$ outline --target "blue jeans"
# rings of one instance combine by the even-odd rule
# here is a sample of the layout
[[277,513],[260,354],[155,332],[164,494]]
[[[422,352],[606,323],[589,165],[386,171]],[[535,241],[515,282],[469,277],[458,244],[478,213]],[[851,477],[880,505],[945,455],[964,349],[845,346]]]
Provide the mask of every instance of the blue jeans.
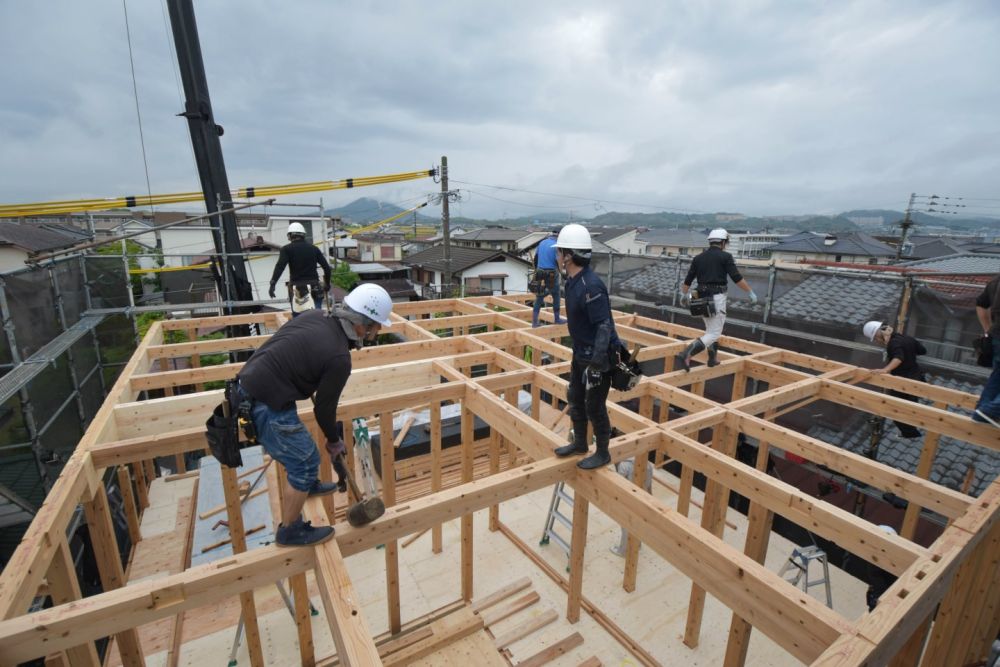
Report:
[[309,492],[318,477],[320,458],[315,442],[298,416],[294,402],[289,408],[274,410],[263,402],[255,401],[252,414],[258,440],[270,456],[285,466],[289,485],[295,490]]
[[544,300],[547,295],[551,294],[553,299],[553,311],[556,319],[559,319],[560,307],[561,303],[560,296],[560,290],[558,272],[553,270],[550,277],[546,279],[545,284],[541,292],[537,294],[533,307],[533,322],[537,323],[540,311],[544,304]]
[[1000,418],[1000,337],[996,336],[992,336],[993,353],[992,366],[992,373],[987,381],[976,407],[981,412],[994,419]]

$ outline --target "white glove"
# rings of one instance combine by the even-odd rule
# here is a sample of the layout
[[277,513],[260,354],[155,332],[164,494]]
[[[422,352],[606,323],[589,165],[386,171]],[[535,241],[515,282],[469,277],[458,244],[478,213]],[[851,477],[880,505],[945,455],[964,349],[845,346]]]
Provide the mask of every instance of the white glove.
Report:
[[691,297],[690,292],[682,292],[680,301],[682,306],[686,306],[690,303]]

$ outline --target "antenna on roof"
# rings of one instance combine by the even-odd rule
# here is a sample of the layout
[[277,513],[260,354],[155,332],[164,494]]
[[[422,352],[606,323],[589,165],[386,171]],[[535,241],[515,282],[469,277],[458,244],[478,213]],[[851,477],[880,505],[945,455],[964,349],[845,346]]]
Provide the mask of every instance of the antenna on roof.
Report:
[[898,262],[901,258],[903,249],[909,229],[914,226],[915,223],[911,220],[911,215],[912,209],[916,195],[915,193],[911,193],[905,213],[904,219],[899,224],[901,227],[901,236],[897,247],[895,260]]

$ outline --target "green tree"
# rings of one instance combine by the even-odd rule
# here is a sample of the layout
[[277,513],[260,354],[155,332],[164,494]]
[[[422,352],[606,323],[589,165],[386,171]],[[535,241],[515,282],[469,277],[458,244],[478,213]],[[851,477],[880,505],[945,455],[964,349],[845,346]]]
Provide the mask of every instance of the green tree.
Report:
[[350,265],[346,262],[338,262],[331,274],[331,283],[347,291],[353,289],[360,281],[359,275],[350,270]]

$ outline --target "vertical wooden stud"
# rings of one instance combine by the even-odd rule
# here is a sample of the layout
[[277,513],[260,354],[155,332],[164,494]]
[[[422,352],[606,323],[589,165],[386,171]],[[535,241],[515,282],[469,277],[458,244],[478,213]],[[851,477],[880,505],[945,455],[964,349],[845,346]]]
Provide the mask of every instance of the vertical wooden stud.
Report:
[[567,604],[567,620],[571,623],[578,623],[580,616],[585,549],[588,527],[589,503],[581,494],[574,492],[573,511],[573,525],[571,543],[568,599]]

